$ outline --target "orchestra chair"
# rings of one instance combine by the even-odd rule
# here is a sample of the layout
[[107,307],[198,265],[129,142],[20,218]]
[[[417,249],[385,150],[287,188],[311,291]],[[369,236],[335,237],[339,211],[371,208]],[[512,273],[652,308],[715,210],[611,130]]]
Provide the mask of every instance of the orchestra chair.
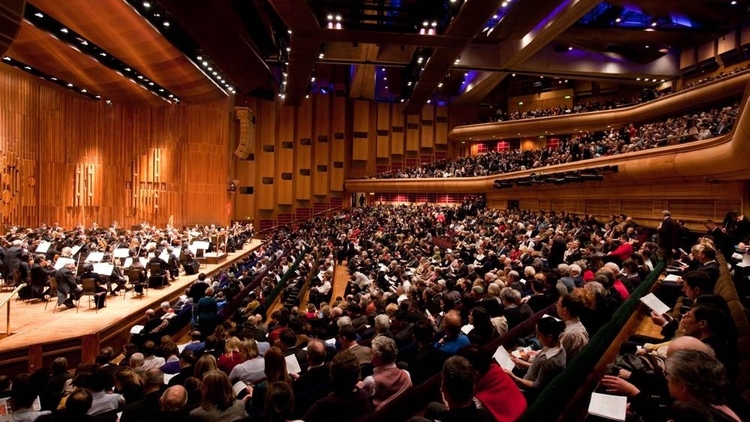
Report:
[[[58,291],[58,285],[57,281],[54,277],[50,277],[49,282],[50,300],[46,301],[44,310],[46,311],[48,304],[53,301],[56,303],[53,307],[53,314],[56,310],[62,303],[59,302]],[[76,305],[80,301],[76,301]]]
[[[79,307],[80,301],[84,296],[88,296],[88,306],[90,310],[91,300],[95,297],[96,293],[96,284],[95,279],[91,278],[85,278],[81,280],[82,288],[82,293],[79,299],[76,304],[76,313],[78,313],[78,309]],[[97,312],[98,314],[98,308],[99,307],[95,306]]]
[[132,298],[136,293],[135,286],[141,286],[144,290],[144,296],[147,296],[148,292],[148,280],[144,281],[146,282],[141,281],[141,277],[142,271],[139,269],[135,269],[129,268],[126,274],[130,284],[134,287],[132,291]]
[[148,283],[149,287],[159,288],[163,288],[167,283],[167,277],[166,270],[163,270],[159,263],[149,263],[148,268],[149,274]]

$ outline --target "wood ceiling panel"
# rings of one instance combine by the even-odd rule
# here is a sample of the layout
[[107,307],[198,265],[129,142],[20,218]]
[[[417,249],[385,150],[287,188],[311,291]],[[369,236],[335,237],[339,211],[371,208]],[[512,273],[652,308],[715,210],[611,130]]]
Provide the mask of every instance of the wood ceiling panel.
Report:
[[121,0],[97,0],[94,8],[90,0],[33,0],[32,4],[91,41],[108,52],[175,94],[184,102],[200,103],[221,99],[226,96],[189,60],[175,47],[164,38],[144,19],[126,3]]
[[166,104],[163,100],[114,71],[106,67],[90,57],[79,52],[68,45],[24,21],[11,48],[7,51],[7,55],[36,68],[48,74],[88,90],[105,98],[124,103],[138,103],[157,106],[161,106]]

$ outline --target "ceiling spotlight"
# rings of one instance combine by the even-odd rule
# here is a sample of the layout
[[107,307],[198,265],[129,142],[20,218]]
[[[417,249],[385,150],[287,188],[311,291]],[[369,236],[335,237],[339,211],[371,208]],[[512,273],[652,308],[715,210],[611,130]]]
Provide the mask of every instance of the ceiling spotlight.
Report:
[[57,81],[57,78],[53,77],[49,78],[53,81]]
[[143,7],[148,9],[149,8],[151,7],[151,4],[148,2],[143,2]]
[[165,89],[161,88],[157,91],[162,92],[164,92],[164,90]]
[[6,61],[11,61],[11,58],[7,56],[2,59]]
[[207,69],[209,72],[213,70],[213,68],[212,67],[208,67]]
[[423,58],[422,57],[418,57],[417,62],[418,63],[422,64],[421,63],[423,62]]
[[63,33],[67,33],[69,32],[67,28],[62,28],[59,30]]
[[316,81],[316,77],[314,76],[312,77],[311,78],[311,82],[315,82]]
[[514,73],[513,72],[512,77],[515,77],[517,75]]
[[89,44],[88,43],[86,40],[80,40],[80,43],[85,46]]
[[102,97],[100,95],[96,95],[95,97],[96,99],[100,99]]
[[402,104],[404,101],[403,97],[400,101]]
[[285,94],[281,94],[281,99],[285,99]]
[[443,84],[442,82],[438,84],[438,88],[440,88],[444,85]]
[[665,79],[661,79],[661,82],[665,82]]
[[153,82],[149,82],[149,86],[153,86],[155,84]]
[[650,48],[650,45],[645,45],[645,48],[648,49]]
[[428,99],[427,102],[427,104],[430,104],[431,103],[431,99]]
[[384,72],[387,70],[383,67],[382,69],[381,67],[381,71]]
[[68,83],[67,86],[68,87],[73,87],[73,84],[72,83]]
[[309,94],[306,94],[305,98],[308,99],[309,99]]
[[425,27],[429,26],[429,22],[428,21],[424,21],[422,26]]
[[175,96],[173,94],[169,94],[168,97],[168,98],[172,98]]
[[82,93],[86,93],[88,91],[85,89],[86,88],[82,89],[81,90]]
[[287,31],[289,35],[292,35],[292,30],[290,29]]
[[620,18],[622,17],[617,17],[615,20],[616,23],[620,23],[622,19]]
[[112,103],[112,101],[108,99],[105,101],[107,105],[111,105]]
[[327,14],[327,20],[333,20],[333,15],[329,14],[328,16]]
[[639,77],[635,79],[637,80],[635,81],[639,81],[642,79]]
[[388,88],[387,84],[385,87],[386,91]]
[[106,53],[104,52],[102,52],[101,51],[100,56],[105,57],[106,57]]
[[318,57],[320,58],[318,59],[323,59],[324,57],[324,53],[321,52]]
[[204,66],[208,66],[208,62],[207,61],[203,61],[202,64]]
[[171,24],[167,21],[164,21],[163,24],[165,27],[169,27],[170,25]]
[[657,25],[657,21],[652,21],[651,26],[652,27],[656,27]]
[[433,21],[431,25],[432,27],[436,27],[437,26],[437,22],[435,21]]
[[568,47],[568,51],[572,51],[573,49],[573,47]]
[[198,56],[195,58],[199,61],[202,61],[203,60],[202,56],[198,55],[200,56]]
[[138,75],[138,79],[143,79],[143,76],[142,75]]
[[335,19],[340,22],[342,19],[341,15],[336,15]]
[[290,47],[286,47],[286,51],[289,52],[291,51],[291,48]]
[[39,18],[43,18],[45,16],[41,13],[38,12],[33,15]]
[[388,78],[386,77],[382,78],[387,81]]
[[126,72],[130,72],[131,70],[131,68],[127,67],[124,69]]
[[412,81],[408,81],[407,86],[411,86],[412,85]]
[[497,20],[498,19],[498,15],[496,13],[494,16],[493,14],[493,19]]

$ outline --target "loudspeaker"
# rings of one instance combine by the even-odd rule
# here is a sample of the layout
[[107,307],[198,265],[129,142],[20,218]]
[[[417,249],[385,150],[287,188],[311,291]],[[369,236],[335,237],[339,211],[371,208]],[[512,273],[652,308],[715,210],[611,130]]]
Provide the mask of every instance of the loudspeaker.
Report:
[[240,125],[238,137],[238,145],[235,154],[241,159],[246,159],[254,152],[255,130],[255,119],[252,110],[246,107],[235,107],[235,113]]

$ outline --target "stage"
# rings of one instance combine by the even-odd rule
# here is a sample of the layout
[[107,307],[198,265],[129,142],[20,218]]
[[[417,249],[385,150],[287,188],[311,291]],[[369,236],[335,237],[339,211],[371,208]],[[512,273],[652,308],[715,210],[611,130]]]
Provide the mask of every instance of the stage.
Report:
[[[0,322],[2,333],[0,340],[0,374],[11,375],[37,369],[42,365],[47,368],[52,360],[60,355],[68,358],[70,367],[74,368],[81,360],[92,361],[101,347],[108,346],[116,347],[116,353],[128,339],[130,326],[140,323],[146,309],[155,309],[164,301],[174,302],[198,276],[194,275],[188,276],[182,275],[169,286],[161,289],[149,289],[146,296],[133,295],[133,291],[115,296],[107,296],[106,307],[97,311],[92,301],[89,309],[89,296],[82,297],[78,308],[56,307],[56,297],[47,302],[37,300],[28,302],[14,299],[10,300],[10,336],[6,336],[5,321]],[[210,276],[246,256],[261,244],[260,240],[254,239],[241,250],[226,255],[226,259],[217,264],[202,264],[199,271]],[[2,292],[0,296],[1,303],[11,292]],[[1,309],[0,314],[4,321],[8,311]]]

